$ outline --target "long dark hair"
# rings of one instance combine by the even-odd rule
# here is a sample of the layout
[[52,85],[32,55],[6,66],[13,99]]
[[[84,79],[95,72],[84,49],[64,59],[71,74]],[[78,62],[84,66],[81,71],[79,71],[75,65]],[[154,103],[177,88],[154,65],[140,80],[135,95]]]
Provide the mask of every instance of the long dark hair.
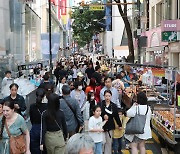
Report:
[[47,99],[51,93],[52,94],[54,91],[54,85],[49,83],[45,86],[45,91]]
[[[2,138],[2,136],[5,123],[6,119],[6,118],[4,115],[2,118],[2,123],[0,133],[0,141]],[[11,109],[15,109],[14,106],[14,102],[10,101],[7,101],[3,103],[3,106],[7,106]]]
[[47,111],[47,119],[50,121],[54,121],[56,118],[56,113],[59,109],[60,108],[59,97],[57,94],[51,93],[53,94],[50,94],[48,98]]
[[42,100],[45,95],[45,90],[41,88],[38,88],[36,92],[36,104],[38,108],[42,102]]

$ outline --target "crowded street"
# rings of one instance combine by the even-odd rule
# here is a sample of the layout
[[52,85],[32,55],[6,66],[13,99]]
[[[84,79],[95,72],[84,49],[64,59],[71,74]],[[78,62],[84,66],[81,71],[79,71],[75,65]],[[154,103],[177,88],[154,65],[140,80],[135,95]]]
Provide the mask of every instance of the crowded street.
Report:
[[0,154],[180,154],[180,0],[59,0],[0,0],[0,76]]

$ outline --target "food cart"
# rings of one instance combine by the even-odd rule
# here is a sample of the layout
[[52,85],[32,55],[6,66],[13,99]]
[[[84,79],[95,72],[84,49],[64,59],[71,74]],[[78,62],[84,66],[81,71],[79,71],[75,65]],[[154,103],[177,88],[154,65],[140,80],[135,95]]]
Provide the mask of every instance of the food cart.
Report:
[[[171,68],[170,71],[171,72],[168,77],[166,77],[168,81],[168,84],[171,84],[172,80],[174,83],[173,97],[169,97],[172,95],[170,93],[168,96],[168,100],[170,100],[169,104],[165,105],[161,104],[157,104],[154,108],[152,116],[152,121],[151,119],[153,129],[156,131],[159,137],[159,139],[162,144],[167,143],[169,143],[167,145],[172,147],[175,153],[179,153],[180,151],[180,110],[178,97],[176,93],[177,92],[176,88],[178,71],[177,72],[176,68]],[[168,88],[169,94],[171,91],[170,86],[168,86],[169,90]]]
[[[175,152],[176,153],[180,153],[180,96],[177,96],[176,91],[176,86],[177,76],[178,72],[176,68],[171,67],[167,67],[151,65],[136,64],[126,63],[116,63],[114,64],[119,65],[141,66],[148,68],[161,68],[165,69],[165,77],[167,80],[166,90],[166,94],[165,96],[163,95],[162,97],[163,90],[161,91],[162,92],[158,91],[157,92],[158,86],[154,83],[150,85],[146,84],[140,87],[139,86],[137,91],[144,91],[146,94],[148,99],[148,103],[151,107],[152,111],[152,117],[151,124],[154,131],[157,134],[162,145],[166,145],[172,147]],[[172,89],[173,85],[174,83],[174,89]]]

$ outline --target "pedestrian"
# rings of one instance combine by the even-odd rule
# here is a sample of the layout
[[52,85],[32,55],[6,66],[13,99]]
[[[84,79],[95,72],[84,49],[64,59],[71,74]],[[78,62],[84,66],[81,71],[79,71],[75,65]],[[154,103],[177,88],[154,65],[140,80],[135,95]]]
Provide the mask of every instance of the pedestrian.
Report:
[[15,107],[15,111],[21,115],[22,115],[22,111],[23,113],[26,109],[25,99],[21,95],[17,94],[19,86],[15,83],[13,83],[9,86],[10,90],[10,95],[3,99],[2,104],[7,101],[9,101],[13,102]]
[[11,77],[11,71],[6,71],[5,74],[5,76],[2,81],[1,86],[3,88],[8,85],[12,84],[13,82],[12,78]]
[[147,104],[147,98],[145,93],[143,92],[141,92],[137,94],[137,103],[134,103],[132,107],[127,111],[127,117],[132,118],[130,117],[134,117],[137,111],[137,107],[140,115],[145,115],[146,113],[146,120],[144,129],[144,133],[143,134],[127,135],[125,133],[125,138],[130,142],[131,152],[133,154],[138,154],[138,147],[141,154],[145,154],[146,152],[145,145],[145,141],[151,138],[152,138],[152,134],[150,125],[151,115],[151,109]]
[[59,73],[59,77],[65,76],[66,78],[68,74],[68,72],[64,69],[64,65],[63,67],[61,63]]
[[130,87],[130,83],[131,84],[129,75],[127,74],[123,71],[121,71],[120,74],[122,76],[122,80],[124,84],[124,86],[125,88]]
[[94,91],[95,93],[97,84],[96,83],[96,79],[95,78],[91,78],[90,81],[89,86],[86,87],[85,93],[87,94],[91,91]]
[[30,116],[30,120],[32,125],[30,132],[30,148],[31,154],[44,154],[47,152],[43,151],[44,152],[40,151],[40,140],[41,124],[41,118],[42,114],[47,108],[47,103],[45,94],[45,90],[41,88],[38,88],[36,92],[36,103],[35,103],[30,106],[30,110],[29,112]]
[[104,96],[104,92],[107,90],[110,90],[112,94],[111,100],[115,105],[116,103],[117,108],[121,108],[121,105],[119,101],[119,94],[116,88],[112,87],[112,78],[110,77],[106,77],[104,78],[105,84],[104,88],[100,91],[100,98],[102,102],[105,98]]
[[67,137],[67,128],[65,118],[63,111],[59,109],[60,107],[59,98],[60,97],[56,94],[53,93],[49,95],[48,98],[47,110],[43,112],[42,117],[42,139],[40,147],[40,150],[43,151],[44,149],[44,145],[45,145],[47,150],[47,154],[64,154],[65,146],[65,141]]
[[92,75],[91,78],[95,78],[98,85],[102,84],[101,83],[101,79],[102,77],[100,73],[101,69],[100,65],[98,65],[95,67],[95,71]]
[[56,78],[56,87],[58,85],[59,79],[59,74],[60,68],[60,64],[58,63],[55,70],[54,69],[54,74]]
[[72,91],[71,92],[70,94],[72,98],[76,99],[78,103],[81,110],[82,112],[82,108],[84,104],[86,101],[86,95],[84,91],[82,89],[82,83],[80,81],[76,81],[75,83],[74,81],[74,88],[76,88]]
[[74,85],[73,81],[69,81],[68,84],[70,88],[71,91],[74,90]]
[[62,89],[63,85],[66,85],[66,77],[65,76],[61,76],[58,84],[56,88],[56,94],[58,94],[61,98],[62,96]]
[[60,109],[64,112],[67,128],[68,136],[70,137],[75,134],[77,130],[79,130],[80,129],[76,127],[80,127],[82,128],[84,123],[83,121],[83,117],[82,117],[80,108],[78,103],[76,99],[72,98],[70,95],[70,87],[67,85],[63,85],[62,90],[62,92],[63,96],[61,100],[60,98]]
[[121,128],[122,126],[121,122],[119,118],[117,106],[111,101],[112,93],[110,90],[105,90],[104,94],[105,100],[102,101],[101,106],[102,112],[102,116],[103,120],[107,120],[107,122],[103,127],[103,128],[105,132],[105,139],[104,150],[104,154],[108,154],[112,153],[112,144],[113,130],[115,129],[115,125],[114,120],[115,119],[119,127],[119,129],[123,129]]
[[114,119],[115,126],[115,130],[113,132],[113,154],[122,154],[122,145],[123,137],[125,132],[125,128],[127,121],[128,118],[125,116],[124,115],[122,110],[119,110],[118,112],[120,120],[122,124],[122,129],[119,129],[119,127],[116,121]]
[[89,135],[94,140],[95,146],[95,154],[102,154],[103,142],[103,135],[104,129],[103,131],[103,126],[107,121],[106,119],[103,123],[101,115],[101,110],[100,106],[97,106],[97,105],[93,107],[93,116],[90,117],[88,125]]
[[87,120],[89,120],[89,117],[92,116],[93,116],[93,108],[96,104],[97,106],[97,103],[95,99],[94,92],[95,91],[90,91],[87,96],[87,100],[85,105],[82,107],[84,108],[83,113],[83,117]]
[[101,102],[100,97],[100,93],[101,89],[103,89],[105,85],[104,80],[105,77],[103,76],[101,80],[101,84],[100,85],[96,87],[95,94],[95,99],[97,103],[100,103]]
[[[8,154],[12,153],[10,151],[9,139],[9,135],[15,136],[19,136],[23,134],[24,134],[25,141],[24,141],[26,145],[26,154],[30,154],[30,149],[29,151],[30,145],[30,139],[29,132],[24,119],[22,116],[15,112],[15,105],[13,101],[8,101],[10,100],[3,102],[3,115],[1,119],[0,120],[0,129],[1,127],[0,134],[0,139],[2,144],[1,151],[2,153],[0,154]],[[9,131],[10,134],[7,133],[9,129]],[[8,127],[8,130],[7,129]]]
[[87,83],[85,81],[84,76],[80,71],[77,75],[77,81],[80,81],[82,85],[82,90],[85,91],[87,86]]
[[76,82],[77,76],[77,68],[75,64],[72,69],[73,73],[72,77],[74,82],[75,80]]
[[50,83],[49,76],[50,75],[46,74],[43,76],[43,81],[41,83],[38,88],[40,88],[45,89],[48,84],[50,84],[54,85],[51,81]]
[[85,72],[87,77],[88,77],[89,81],[91,79],[92,75],[95,71],[93,67],[93,64],[91,63],[89,63],[88,67]]
[[66,147],[65,154],[94,154],[95,146],[93,139],[88,135],[83,133],[80,134],[80,133],[73,135],[68,141],[66,145]]

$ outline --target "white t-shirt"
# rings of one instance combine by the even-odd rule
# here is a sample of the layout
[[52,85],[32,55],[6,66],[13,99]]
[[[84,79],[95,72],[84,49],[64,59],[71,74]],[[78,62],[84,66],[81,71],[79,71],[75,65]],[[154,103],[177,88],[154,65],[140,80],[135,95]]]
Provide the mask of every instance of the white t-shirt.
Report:
[[[90,117],[88,126],[88,130],[97,129],[102,129],[103,124],[101,115],[99,118],[95,118],[93,115],[92,117]],[[96,144],[97,143],[104,141],[103,140],[103,132],[89,132],[89,134]]]

